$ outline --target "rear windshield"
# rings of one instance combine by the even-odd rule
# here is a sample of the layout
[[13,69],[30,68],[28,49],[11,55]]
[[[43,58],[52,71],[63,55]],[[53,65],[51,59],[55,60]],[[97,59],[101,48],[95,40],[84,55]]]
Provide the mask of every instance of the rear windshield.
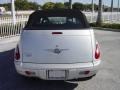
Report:
[[85,18],[81,18],[73,16],[70,16],[66,15],[68,16],[64,15],[61,16],[57,15],[56,16],[54,15],[55,16],[49,15],[51,16],[47,15],[43,16],[36,15],[38,16],[32,16],[30,17],[28,22],[25,28],[25,29],[32,30],[52,30],[67,29],[65,30],[70,29],[79,29],[88,28],[88,24],[87,26],[86,23],[84,19]]

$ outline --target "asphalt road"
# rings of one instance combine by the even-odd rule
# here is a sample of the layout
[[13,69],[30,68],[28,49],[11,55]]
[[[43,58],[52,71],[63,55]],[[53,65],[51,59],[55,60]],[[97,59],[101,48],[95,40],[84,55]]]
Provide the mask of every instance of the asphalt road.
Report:
[[95,30],[95,34],[99,42],[101,47],[102,57],[102,65],[101,63],[100,69],[96,76],[92,78],[87,80],[83,79],[80,79],[76,81],[46,81],[34,78],[24,78],[16,73],[13,62],[13,50],[6,52],[0,53],[0,90],[120,90],[120,32],[104,31],[97,30],[96,32]]

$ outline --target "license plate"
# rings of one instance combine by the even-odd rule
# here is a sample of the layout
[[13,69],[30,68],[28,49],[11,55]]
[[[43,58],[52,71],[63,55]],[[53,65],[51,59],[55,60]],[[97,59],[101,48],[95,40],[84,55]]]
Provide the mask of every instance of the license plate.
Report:
[[66,77],[66,71],[64,70],[49,70],[48,73],[48,78],[52,78],[50,79],[54,78],[58,79],[62,79]]

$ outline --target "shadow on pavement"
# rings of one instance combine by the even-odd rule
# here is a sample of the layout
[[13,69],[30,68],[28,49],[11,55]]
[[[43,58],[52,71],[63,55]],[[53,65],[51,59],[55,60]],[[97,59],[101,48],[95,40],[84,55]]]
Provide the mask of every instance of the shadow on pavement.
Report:
[[78,81],[82,82],[83,81],[87,81],[93,78],[93,76],[96,76],[94,75],[90,77],[88,77],[82,78],[70,80],[68,81],[74,82],[78,82]]
[[65,81],[49,81],[41,80],[37,78],[23,78],[23,76],[19,82],[17,82],[18,85],[22,83],[22,85],[16,88],[19,88],[21,90],[28,90],[26,89],[31,90],[73,90],[79,85],[77,83],[73,83]]
[[[24,78],[23,76],[19,75],[16,73],[13,61],[14,55],[14,50],[12,50],[7,52],[1,53],[0,54],[0,90],[74,90],[78,85],[78,83],[73,81],[49,81],[41,80],[37,78]],[[81,79],[78,81],[83,81],[85,80],[81,80]]]

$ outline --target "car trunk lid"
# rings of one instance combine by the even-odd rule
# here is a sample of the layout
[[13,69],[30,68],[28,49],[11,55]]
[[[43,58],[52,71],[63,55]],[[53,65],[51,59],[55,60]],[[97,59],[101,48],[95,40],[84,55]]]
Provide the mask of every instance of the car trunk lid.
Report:
[[22,34],[21,43],[22,41],[23,58],[23,62],[36,63],[53,64],[53,63],[56,64],[73,63],[81,63],[92,62],[92,49],[91,38],[89,30],[90,29],[86,30],[87,29],[83,30],[48,30],[24,30]]

